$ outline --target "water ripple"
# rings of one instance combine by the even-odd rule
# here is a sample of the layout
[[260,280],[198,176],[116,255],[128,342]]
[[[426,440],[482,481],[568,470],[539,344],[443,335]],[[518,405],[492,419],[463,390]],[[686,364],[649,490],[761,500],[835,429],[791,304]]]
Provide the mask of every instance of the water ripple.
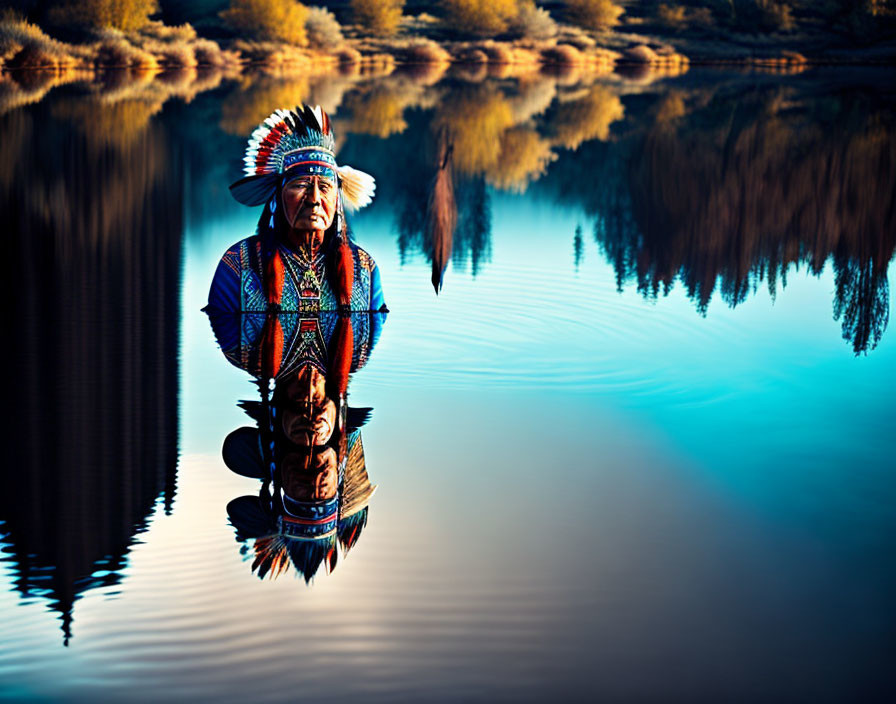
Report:
[[630,292],[618,293],[613,282],[556,276],[536,265],[503,265],[498,263],[474,281],[450,280],[453,287],[439,298],[410,295],[400,285],[395,297],[402,302],[389,321],[390,333],[401,339],[400,349],[382,345],[365,375],[366,382],[375,385],[422,384],[458,389],[474,387],[561,388],[642,395],[684,392],[690,389],[676,380],[675,361],[657,354],[657,350],[686,338],[690,345],[737,344],[746,334],[725,315],[710,324],[693,309],[649,300]]

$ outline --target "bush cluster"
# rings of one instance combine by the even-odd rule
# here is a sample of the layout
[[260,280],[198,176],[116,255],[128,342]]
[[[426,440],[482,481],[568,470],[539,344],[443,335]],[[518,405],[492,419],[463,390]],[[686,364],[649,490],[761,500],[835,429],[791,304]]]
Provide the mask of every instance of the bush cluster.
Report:
[[97,28],[110,28],[125,31],[139,30],[149,22],[149,16],[159,10],[157,0],[64,0],[49,10],[49,18],[53,24]]
[[367,31],[378,36],[391,36],[395,34],[402,18],[402,12],[404,5],[404,0],[351,0],[351,7],[353,20]]
[[522,37],[539,40],[554,38],[558,32],[557,24],[546,9],[536,7],[534,0],[522,0],[518,6],[518,13],[510,28],[515,33]]
[[0,13],[0,65],[22,68],[61,68],[73,64],[76,59],[68,52],[69,47],[51,38],[38,26],[29,22],[17,13],[8,10]]
[[308,9],[294,0],[231,0],[230,7],[220,13],[220,17],[233,29],[242,33],[249,33],[253,38],[264,41],[279,41],[300,46],[308,45],[305,25],[308,15]]
[[479,37],[492,37],[507,32],[512,22],[517,18],[519,11],[517,0],[446,0],[442,4],[444,21],[447,27],[461,35],[471,35]]
[[566,0],[566,14],[572,22],[588,29],[597,30],[604,30],[609,29],[617,25],[620,17],[623,13],[623,8],[618,5],[611,0]]
[[308,42],[313,47],[324,49],[336,48],[342,45],[344,40],[340,25],[333,14],[323,7],[310,7],[308,11],[305,27]]

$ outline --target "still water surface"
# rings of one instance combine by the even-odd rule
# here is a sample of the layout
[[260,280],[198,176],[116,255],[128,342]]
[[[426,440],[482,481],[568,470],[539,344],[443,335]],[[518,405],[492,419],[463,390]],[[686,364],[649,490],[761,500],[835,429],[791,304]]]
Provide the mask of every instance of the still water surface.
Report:
[[[456,68],[444,77],[417,71],[376,78],[227,81],[193,96],[190,86],[68,85],[34,98],[34,87],[4,83],[0,169],[9,258],[6,280],[7,457],[0,508],[0,698],[63,700],[217,700],[521,701],[561,695],[608,701],[885,701],[894,688],[896,502],[894,412],[896,344],[886,326],[892,301],[887,274],[896,244],[894,96],[880,72],[821,69],[790,77],[706,71],[663,80],[487,77]],[[220,353],[201,309],[222,251],[253,231],[258,214],[231,201],[226,188],[238,175],[245,137],[271,108],[318,101],[335,116],[341,160],[378,177],[377,202],[351,219],[356,238],[378,261],[391,314],[376,349],[349,385],[353,404],[375,408],[362,433],[368,471],[377,488],[362,535],[330,574],[321,569],[309,586],[292,572],[260,581],[226,517],[229,500],[258,492],[257,482],[228,472],[220,456],[224,437],[249,421],[235,403],[258,392]],[[453,139],[456,227],[452,238],[428,239],[423,222],[443,134]]]

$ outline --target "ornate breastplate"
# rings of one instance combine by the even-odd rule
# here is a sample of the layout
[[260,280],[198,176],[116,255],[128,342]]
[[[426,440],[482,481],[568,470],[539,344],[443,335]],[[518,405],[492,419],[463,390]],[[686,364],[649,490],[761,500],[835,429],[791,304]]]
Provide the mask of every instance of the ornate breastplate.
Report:
[[296,297],[294,310],[300,314],[316,314],[320,312],[321,307],[322,278],[324,273],[324,255],[319,252],[310,259],[291,250],[281,249],[281,253],[287,274],[294,284]]

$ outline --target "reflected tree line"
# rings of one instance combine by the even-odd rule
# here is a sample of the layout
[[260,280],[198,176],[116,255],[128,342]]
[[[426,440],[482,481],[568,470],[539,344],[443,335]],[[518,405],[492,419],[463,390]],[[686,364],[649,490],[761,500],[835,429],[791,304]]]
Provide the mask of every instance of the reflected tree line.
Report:
[[0,116],[3,150],[0,159],[0,195],[6,223],[6,255],[3,363],[8,413],[2,430],[6,457],[0,493],[0,530],[17,588],[25,598],[44,597],[60,612],[65,643],[72,634],[73,603],[88,589],[117,583],[133,538],[160,501],[169,510],[174,497],[177,448],[177,373],[180,263],[184,182],[177,153],[169,148],[163,125],[147,122],[132,132],[98,129],[96,120],[78,118],[89,111],[109,119],[101,104],[90,105],[80,96],[28,107]]
[[595,166],[594,178],[583,184],[575,168],[561,159],[551,171],[549,184],[556,198],[581,204],[595,216],[594,237],[614,267],[619,288],[632,280],[647,298],[668,293],[677,279],[684,286],[699,311],[704,314],[716,290],[727,305],[736,306],[763,285],[774,295],[786,282],[789,269],[805,267],[818,276],[830,260],[837,283],[832,311],[856,354],[875,349],[887,325],[889,311],[888,266],[896,246],[893,195],[896,184],[896,146],[892,133],[892,104],[867,91],[801,96],[791,89],[769,86],[744,93],[688,96],[672,93],[647,109],[654,114],[654,124],[624,132],[614,144],[585,144],[579,157]]
[[[788,271],[804,267],[818,276],[830,261],[836,282],[833,312],[856,355],[876,348],[887,325],[889,314],[888,266],[896,246],[893,194],[896,190],[896,142],[893,138],[893,96],[874,87],[822,87],[809,80],[799,85],[768,79],[752,82],[740,79],[694,88],[683,81],[674,88],[627,93],[621,87],[566,85],[559,81],[471,83],[454,77],[422,92],[396,91],[396,108],[384,112],[384,84],[374,91],[378,110],[364,112],[363,86],[345,101],[365,119],[345,118],[356,131],[345,145],[354,160],[380,173],[381,200],[395,209],[398,246],[403,258],[416,250],[433,263],[433,284],[438,292],[449,259],[460,265],[470,261],[474,275],[490,255],[491,221],[489,201],[490,188],[523,192],[535,181],[554,201],[582,208],[593,217],[593,236],[615,271],[619,289],[632,281],[646,298],[667,294],[678,280],[703,315],[715,293],[733,308],[763,285],[774,295],[786,285]],[[584,246],[579,232],[573,242],[580,259]],[[388,123],[378,123],[374,115],[388,115]]]

